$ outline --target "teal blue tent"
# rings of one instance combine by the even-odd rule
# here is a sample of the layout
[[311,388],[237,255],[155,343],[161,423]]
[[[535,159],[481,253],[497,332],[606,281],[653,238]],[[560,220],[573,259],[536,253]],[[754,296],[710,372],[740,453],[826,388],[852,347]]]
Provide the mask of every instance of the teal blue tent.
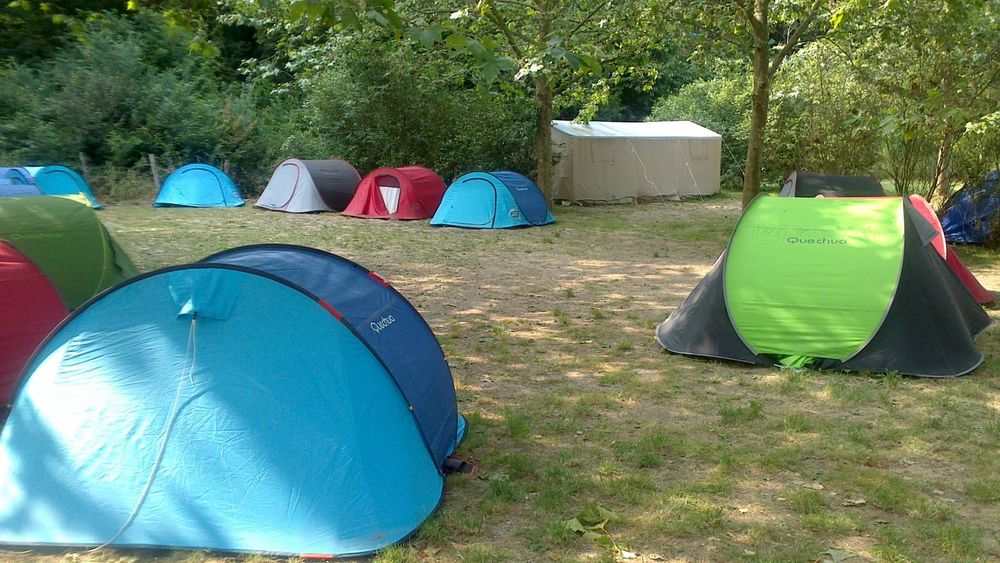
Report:
[[84,178],[69,168],[59,165],[49,165],[41,168],[34,172],[34,182],[43,194],[52,196],[71,195],[84,195],[94,209],[103,207],[97,200]]
[[470,228],[493,229],[539,226],[555,222],[554,217],[549,213],[544,196],[532,181],[519,173],[508,171],[472,172],[459,177],[448,188],[437,211],[430,222],[431,226],[450,226]]
[[210,257],[207,262],[155,271],[121,284],[81,306],[41,345],[23,375],[7,422],[0,432],[0,545],[191,549],[292,555],[352,556],[370,553],[407,537],[436,510],[443,497],[448,459],[466,429],[457,409],[452,373],[432,332],[416,310],[386,280],[348,260],[309,248],[268,245],[236,249]]
[[224,172],[208,164],[195,163],[182,166],[169,175],[162,185],[153,207],[238,207],[244,205],[237,186]]

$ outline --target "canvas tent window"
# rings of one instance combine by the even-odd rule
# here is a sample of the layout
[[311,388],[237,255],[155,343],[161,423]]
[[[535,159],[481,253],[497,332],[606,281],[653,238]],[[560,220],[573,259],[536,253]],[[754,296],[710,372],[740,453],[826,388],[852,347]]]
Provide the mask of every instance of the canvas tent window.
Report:
[[591,161],[597,163],[608,163],[613,164],[615,161],[614,148],[610,142],[604,141],[602,142],[595,142],[590,145],[591,151]]

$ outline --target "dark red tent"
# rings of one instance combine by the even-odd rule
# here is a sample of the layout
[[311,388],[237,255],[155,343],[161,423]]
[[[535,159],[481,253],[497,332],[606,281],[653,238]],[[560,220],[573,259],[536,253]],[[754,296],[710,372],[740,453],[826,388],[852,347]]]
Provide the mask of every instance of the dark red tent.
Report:
[[21,371],[37,346],[68,313],[57,291],[42,271],[29,259],[5,241],[0,241],[0,413],[11,399]]
[[406,220],[429,219],[434,215],[440,203],[446,188],[444,181],[431,170],[417,166],[395,168],[380,168],[371,172],[361,181],[353,198],[342,214],[364,218],[394,219]]

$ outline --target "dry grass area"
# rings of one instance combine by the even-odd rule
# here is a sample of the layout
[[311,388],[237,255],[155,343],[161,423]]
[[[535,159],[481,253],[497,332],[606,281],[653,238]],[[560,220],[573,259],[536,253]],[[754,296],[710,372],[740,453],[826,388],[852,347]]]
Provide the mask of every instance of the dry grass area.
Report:
[[[332,214],[297,216],[249,209],[226,210],[155,209],[134,205],[112,206],[100,216],[142,270],[192,261],[224,248],[258,242],[298,243],[333,251],[376,270],[396,285],[426,317],[446,351],[471,433],[458,452],[480,463],[476,478],[450,476],[444,505],[411,542],[383,551],[377,561],[608,561],[625,558],[640,561],[862,561],[999,560],[1000,552],[1000,329],[992,326],[976,340],[988,359],[974,374],[955,380],[930,380],[887,375],[779,371],[664,354],[654,339],[654,328],[690,292],[723,249],[740,210],[735,195],[690,202],[556,209],[557,224],[543,228],[504,232],[429,228],[427,224],[357,220]],[[0,560],[112,562],[151,561],[270,561],[263,557],[224,558],[209,554],[105,551],[97,553],[41,554],[0,552]],[[565,522],[598,505],[616,514],[604,527],[614,544],[611,548],[570,531]],[[965,252],[970,267],[990,289],[1000,289],[1000,261],[995,253]]]

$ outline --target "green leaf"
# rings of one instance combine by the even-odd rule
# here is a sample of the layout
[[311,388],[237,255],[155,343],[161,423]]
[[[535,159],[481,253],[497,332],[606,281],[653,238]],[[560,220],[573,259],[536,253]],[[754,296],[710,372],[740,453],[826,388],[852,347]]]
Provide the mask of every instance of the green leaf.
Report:
[[463,35],[457,34],[453,34],[448,36],[445,40],[446,45],[455,49],[461,49],[467,47],[469,44],[469,39]]
[[601,65],[597,58],[590,55],[581,55],[580,58],[583,64],[587,66],[591,73],[598,76],[603,73]]
[[588,532],[588,531],[580,522],[576,517],[565,522],[565,525],[567,529],[573,532],[584,534]]
[[574,70],[579,70],[583,66],[583,62],[581,57],[568,51],[564,53],[564,57],[570,65]]
[[424,28],[417,27],[408,29],[408,33],[411,38],[419,43],[426,48],[430,48],[442,41],[442,32],[441,28],[434,26]]

